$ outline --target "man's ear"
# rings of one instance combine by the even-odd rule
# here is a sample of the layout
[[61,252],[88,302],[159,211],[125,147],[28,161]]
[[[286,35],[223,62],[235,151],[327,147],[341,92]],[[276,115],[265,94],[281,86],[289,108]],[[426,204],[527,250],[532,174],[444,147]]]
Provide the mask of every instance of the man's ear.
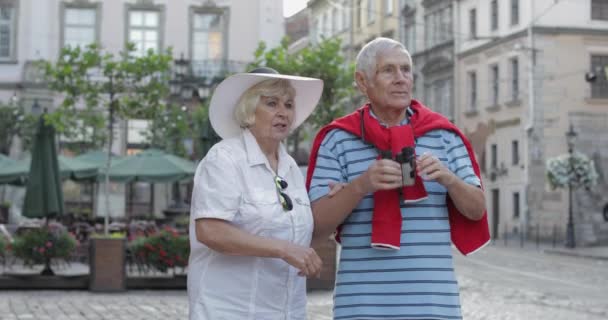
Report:
[[355,71],[355,80],[357,87],[361,93],[362,93],[367,96],[367,91],[369,88],[369,84],[367,80],[366,76],[363,72],[359,71]]

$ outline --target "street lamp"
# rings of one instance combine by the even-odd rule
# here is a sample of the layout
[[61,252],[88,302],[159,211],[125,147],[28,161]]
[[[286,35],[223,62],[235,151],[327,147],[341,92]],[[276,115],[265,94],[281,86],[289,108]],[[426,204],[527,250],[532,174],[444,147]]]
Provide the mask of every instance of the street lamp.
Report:
[[[572,195],[572,182],[571,177],[568,182],[569,203],[569,207],[567,228],[566,241],[565,246],[568,248],[575,248],[575,233],[574,228],[573,217],[572,202],[573,204]],[[574,145],[578,134],[574,131],[572,123],[570,125],[569,131],[566,132],[566,136],[568,148],[570,169],[571,173],[574,173],[573,161],[572,161]]]

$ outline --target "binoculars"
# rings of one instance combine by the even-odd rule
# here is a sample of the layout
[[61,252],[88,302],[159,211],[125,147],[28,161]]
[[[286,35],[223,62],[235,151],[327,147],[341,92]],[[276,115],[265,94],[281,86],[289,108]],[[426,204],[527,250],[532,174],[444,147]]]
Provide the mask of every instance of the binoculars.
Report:
[[383,159],[390,159],[395,161],[399,163],[401,167],[401,172],[404,186],[413,186],[415,183],[416,170],[415,151],[415,147],[404,147],[400,152],[396,154],[394,158],[392,156],[392,152],[389,150],[384,150],[380,152]]

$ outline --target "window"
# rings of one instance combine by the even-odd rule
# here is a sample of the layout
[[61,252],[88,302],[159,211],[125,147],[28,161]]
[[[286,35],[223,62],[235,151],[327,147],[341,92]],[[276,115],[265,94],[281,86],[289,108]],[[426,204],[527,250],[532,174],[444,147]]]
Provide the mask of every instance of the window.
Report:
[[608,55],[591,55],[591,70],[595,73],[596,77],[595,81],[590,82],[591,86],[591,98],[608,98]]
[[153,50],[154,52],[158,52],[160,48],[160,14],[158,11],[144,10],[131,10],[129,13],[129,23],[128,40],[136,45],[135,56],[142,56],[146,54],[148,50]]
[[591,3],[591,19],[594,20],[608,20],[608,0],[592,0]]
[[367,0],[367,23],[369,24],[374,23],[375,19],[375,0]]
[[412,53],[416,52],[416,26],[415,15],[413,14],[406,17],[405,16],[404,27],[405,30],[404,33],[405,38],[403,42],[405,45],[407,50]]
[[96,28],[97,20],[97,12],[95,8],[81,8],[67,7],[64,11],[64,17],[63,40],[62,46],[81,47],[85,47],[97,41],[97,32]]
[[517,140],[513,140],[512,143],[512,164],[514,165],[518,165],[519,163],[519,149],[518,142]]
[[361,27],[362,21],[362,9],[363,11],[362,4],[362,0],[358,0],[357,2],[357,6],[356,11],[357,9],[357,14],[356,21],[357,27]]
[[331,24],[330,17],[331,19],[330,12],[328,11],[323,14],[323,35],[327,38],[329,38],[331,35]]
[[448,41],[452,40],[452,33],[450,29],[452,24],[451,13],[451,7],[447,7],[440,10],[433,11],[425,16],[425,38],[426,48],[430,48]]
[[17,31],[16,30],[17,27],[16,10],[15,4],[5,1],[0,3],[0,60],[11,60],[16,58],[15,47]]
[[339,29],[339,21],[338,10],[337,8],[333,8],[332,11],[332,27],[331,31],[332,35],[334,35],[338,33]]
[[224,14],[208,12],[209,13],[196,13],[193,15],[192,26],[192,60],[198,61],[207,60],[216,60],[224,58],[224,31],[225,25],[223,15]]
[[511,70],[511,101],[515,101],[519,99],[519,63],[517,58],[513,58],[510,60]]
[[468,73],[469,91],[469,105],[470,111],[474,111],[477,110],[477,81],[476,72],[470,72]]
[[384,6],[385,10],[385,14],[388,16],[392,15],[394,10],[393,5],[393,0],[385,0],[385,4]]
[[514,192],[513,195],[513,217],[515,218],[519,218],[520,214],[520,197],[519,192]]
[[496,0],[492,0],[491,3],[491,30],[495,31],[496,30],[498,29],[498,1]]
[[346,2],[342,4],[342,25],[341,30],[347,30],[350,26],[350,19],[348,3],[346,3]]
[[449,119],[453,118],[450,106],[451,96],[451,78],[446,78],[444,79],[440,79],[433,81],[425,86],[425,101],[428,101],[429,105],[432,106],[433,110],[443,115]]
[[471,9],[469,12],[469,32],[470,38],[477,38],[477,24],[476,9]]
[[517,25],[519,22],[519,0],[511,0],[511,25]]
[[493,65],[490,67],[491,87],[491,96],[492,106],[494,106],[498,105],[499,101],[499,69],[498,65]]
[[492,144],[491,147],[491,160],[490,158],[491,164],[491,168],[496,168],[498,167],[497,162],[497,146],[496,144]]

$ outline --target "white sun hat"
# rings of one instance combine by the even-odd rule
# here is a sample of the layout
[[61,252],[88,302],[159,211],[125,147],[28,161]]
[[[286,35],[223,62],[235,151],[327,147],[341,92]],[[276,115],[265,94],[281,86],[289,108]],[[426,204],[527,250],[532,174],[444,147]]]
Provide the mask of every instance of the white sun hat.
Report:
[[270,79],[285,79],[290,81],[290,83],[295,89],[296,94],[294,99],[295,111],[295,117],[292,125],[292,129],[296,128],[304,122],[312,112],[316,106],[321,96],[323,88],[323,81],[319,79],[297,76],[283,75],[271,68],[261,67],[253,70],[247,73],[241,73],[230,76],[221,82],[216,88],[210,102],[209,117],[212,126],[215,131],[221,138],[225,139],[239,135],[242,129],[235,119],[234,114],[237,103],[244,92],[259,82]]

